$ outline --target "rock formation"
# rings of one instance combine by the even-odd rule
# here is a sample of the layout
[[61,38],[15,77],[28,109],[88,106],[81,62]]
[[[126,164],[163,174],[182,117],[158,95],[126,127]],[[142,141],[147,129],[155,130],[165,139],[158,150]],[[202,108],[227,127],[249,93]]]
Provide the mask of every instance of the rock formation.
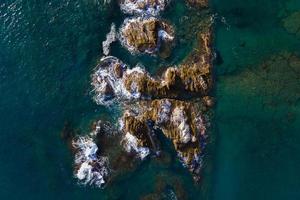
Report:
[[[102,186],[106,182],[111,171],[118,171],[120,165],[131,167],[134,160],[143,160],[149,155],[160,155],[160,146],[157,134],[158,129],[162,132],[164,136],[172,142],[179,158],[183,164],[191,173],[197,182],[200,178],[200,173],[209,124],[209,115],[210,109],[214,104],[214,100],[209,95],[213,83],[212,74],[212,40],[211,25],[207,17],[201,22],[197,22],[197,27],[202,25],[201,32],[197,34],[196,43],[190,54],[178,65],[169,67],[158,77],[151,76],[141,65],[131,68],[116,57],[108,56],[102,58],[92,74],[93,97],[96,103],[102,105],[110,105],[117,103],[122,106],[124,112],[120,120],[119,130],[111,137],[107,136],[99,124],[95,125],[93,134],[85,140],[75,140],[74,147],[78,152],[75,157],[76,177],[83,182]],[[125,13],[136,14],[143,11],[145,15],[126,19],[121,27],[119,38],[123,46],[134,53],[157,53],[162,57],[167,57],[170,52],[170,48],[174,39],[174,29],[165,21],[146,15],[149,10],[162,10],[168,1],[156,1],[122,0],[120,6]],[[203,6],[207,5],[207,1],[190,0],[189,3]],[[89,140],[88,145],[82,145],[86,140]],[[105,162],[102,160],[110,160]]]
[[126,19],[121,27],[120,32],[120,39],[123,46],[133,53],[147,53],[151,54],[156,52],[160,49],[162,42],[165,45],[171,45],[174,38],[174,31],[171,25],[166,22],[153,17],[139,17],[133,18]]
[[203,150],[205,144],[207,123],[205,113],[200,109],[206,106],[201,101],[193,102],[189,102],[170,99],[159,99],[161,100],[145,101],[140,102],[134,107],[139,113],[131,112],[126,112],[122,118],[122,124],[124,124],[121,129],[124,134],[130,133],[133,136],[138,139],[138,147],[143,147],[153,149],[153,143],[155,144],[151,130],[147,124],[152,123],[155,129],[160,129],[166,137],[170,139],[173,143],[174,147],[177,152],[179,157],[182,161],[194,175],[194,178],[198,179],[202,160]]
[[[184,99],[192,96],[207,95],[212,86],[211,62],[212,58],[211,45],[211,34],[208,32],[199,36],[199,43],[195,49],[179,67],[171,67],[166,70],[161,78],[152,78],[142,67],[135,67],[131,69],[127,68],[126,65],[116,58],[110,57],[103,58],[92,76],[92,85],[94,88],[94,98],[98,104],[107,104],[106,100],[115,98],[124,100],[137,99],[148,99],[167,98]],[[186,93],[186,97],[182,95]]]

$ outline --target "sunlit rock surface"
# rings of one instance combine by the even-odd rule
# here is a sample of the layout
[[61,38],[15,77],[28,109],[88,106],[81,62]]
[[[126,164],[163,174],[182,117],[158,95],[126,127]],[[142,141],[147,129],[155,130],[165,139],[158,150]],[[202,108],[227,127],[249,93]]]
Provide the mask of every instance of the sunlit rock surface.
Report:
[[[190,25],[196,33],[192,32],[190,36],[195,40],[192,51],[179,64],[167,67],[161,74],[154,77],[140,64],[136,66],[128,66],[116,57],[108,56],[110,43],[115,40],[114,25],[103,44],[103,51],[105,56],[99,61],[92,75],[92,92],[95,102],[100,105],[110,106],[114,104],[119,105],[123,113],[119,120],[118,129],[112,127],[104,131],[95,131],[94,137],[88,136],[91,145],[83,148],[79,145],[73,146],[87,158],[83,161],[77,162],[76,175],[79,180],[86,184],[105,185],[110,179],[123,171],[133,169],[137,160],[142,161],[152,157],[163,157],[161,142],[158,136],[158,132],[162,133],[163,137],[171,141],[179,159],[192,175],[195,181],[199,181],[203,164],[204,150],[207,142],[208,130],[210,126],[211,108],[214,104],[214,99],[209,95],[213,84],[212,71],[213,54],[212,49],[212,34],[211,30],[212,20],[206,16],[201,22],[193,20]],[[175,32],[172,26],[161,19],[156,18],[147,14],[155,10],[162,10],[168,1],[120,1],[121,9],[126,13],[138,15],[134,17],[125,19],[120,28],[118,38],[123,46],[129,50],[133,55],[140,53],[154,54],[166,59],[170,55],[174,40]],[[106,173],[101,172],[92,164],[103,158],[107,158],[109,165],[101,161],[102,169],[107,169]],[[196,4],[204,7],[205,1],[188,1],[192,5]],[[114,129],[115,134],[109,138],[106,133]],[[177,197],[177,192],[171,191],[166,193]],[[95,125],[94,130],[101,130],[100,125]],[[101,176],[94,176],[94,172],[100,173]],[[169,163],[168,155],[164,160]],[[139,11],[144,14],[139,16]]]
[[153,17],[138,17],[136,18],[130,18],[126,19],[121,27],[120,32],[120,39],[123,46],[127,48],[130,52],[135,53],[146,53],[151,54],[159,52],[160,48],[162,44],[167,45],[172,45],[172,41],[174,40],[174,31],[171,25],[170,25],[164,21],[158,19]]
[[[122,128],[124,135],[129,133],[136,138],[139,147],[157,149],[155,135],[152,134],[152,128],[161,130],[165,136],[171,140],[177,152],[179,157],[183,163],[193,174],[197,180],[202,163],[203,148],[205,147],[206,131],[208,125],[208,120],[203,108],[205,105],[199,102],[189,102],[170,99],[160,99],[162,100],[146,101],[139,102],[137,109],[138,113],[134,112],[127,112],[123,115],[122,120],[124,125]],[[150,123],[154,126],[149,126]]]
[[184,99],[185,97],[181,94],[186,94],[186,98],[192,96],[205,95],[209,92],[212,86],[212,63],[211,40],[210,32],[199,36],[199,43],[197,47],[185,60],[179,67],[171,67],[166,69],[161,78],[152,78],[143,68],[139,66],[130,69],[121,61],[114,57],[106,57],[101,60],[94,73],[92,76],[92,83],[95,101],[99,104],[110,104],[115,99],[122,100],[168,98]]

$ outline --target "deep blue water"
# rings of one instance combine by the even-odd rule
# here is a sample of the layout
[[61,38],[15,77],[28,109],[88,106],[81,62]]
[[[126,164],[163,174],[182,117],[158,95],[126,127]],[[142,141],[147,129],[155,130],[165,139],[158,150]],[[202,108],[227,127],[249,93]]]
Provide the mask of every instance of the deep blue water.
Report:
[[[146,162],[136,171],[104,190],[78,186],[72,174],[72,156],[59,134],[66,120],[82,130],[87,130],[91,121],[100,118],[114,121],[119,114],[97,105],[91,100],[89,83],[91,72],[101,54],[101,44],[113,21],[119,26],[124,18],[115,3],[106,6],[99,0],[0,0],[0,144],[0,199],[137,199],[141,196],[153,191],[157,174],[166,178],[175,177],[180,180],[188,194],[188,199],[300,199],[300,149],[299,145],[300,139],[299,99],[300,84],[299,79],[300,63],[293,57],[289,60],[284,57],[284,53],[300,58],[299,20],[294,23],[298,33],[294,33],[285,28],[283,20],[287,18],[293,13],[300,11],[299,0],[264,0],[258,1],[212,0],[212,12],[217,14],[215,30],[215,48],[223,59],[215,65],[216,77],[215,94],[217,102],[212,136],[215,140],[208,155],[204,178],[200,186],[195,186],[187,173],[176,159],[168,166],[159,165],[153,162]],[[193,41],[189,38],[178,45],[170,59],[163,61],[157,58],[144,56],[132,57],[116,43],[111,52],[132,65],[141,62],[153,73],[162,65],[177,63],[187,54]],[[181,0],[175,1],[163,16],[172,22],[183,37],[187,31],[179,17],[193,15]]]

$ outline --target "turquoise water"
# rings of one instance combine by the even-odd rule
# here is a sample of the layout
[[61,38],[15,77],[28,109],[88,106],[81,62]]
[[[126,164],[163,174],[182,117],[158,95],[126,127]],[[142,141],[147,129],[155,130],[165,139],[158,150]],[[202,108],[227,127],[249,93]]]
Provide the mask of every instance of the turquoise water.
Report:
[[[89,93],[90,74],[101,54],[101,44],[113,21],[119,26],[124,18],[115,2],[105,7],[101,0],[1,0],[0,5],[0,122],[0,140],[2,144],[0,148],[0,195],[1,199],[136,199],[154,191],[158,176],[172,184],[179,183],[186,192],[187,199],[300,199],[300,174],[298,170],[300,166],[300,134],[299,104],[300,90],[299,75],[300,65],[295,57],[300,57],[300,35],[284,28],[283,19],[300,10],[299,0],[266,0],[256,1],[212,0],[213,13],[216,13],[215,46],[221,57],[215,67],[216,75],[215,95],[217,99],[212,137],[215,141],[209,149],[203,180],[200,186],[195,186],[190,176],[175,158],[167,142],[165,148],[169,151],[170,161],[162,165],[152,160],[144,163],[134,172],[129,174],[104,190],[78,186],[72,174],[72,155],[59,135],[66,121],[70,122],[84,133],[94,119],[116,120],[118,113],[94,104]],[[172,22],[181,36],[186,38],[178,43],[171,58],[165,61],[155,57],[140,56],[132,58],[118,43],[113,46],[112,53],[132,65],[141,62],[154,74],[160,66],[179,62],[190,50],[193,38],[187,36],[188,30],[180,18],[186,15],[191,17],[194,13],[188,10],[182,0],[172,3],[163,16]]]

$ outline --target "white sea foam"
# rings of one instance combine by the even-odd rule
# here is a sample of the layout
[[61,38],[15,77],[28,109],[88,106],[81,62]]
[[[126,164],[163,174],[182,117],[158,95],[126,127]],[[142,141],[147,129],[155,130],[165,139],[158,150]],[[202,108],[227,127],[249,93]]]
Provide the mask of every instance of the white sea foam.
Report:
[[[138,80],[138,76],[144,76],[145,74],[150,77],[146,71],[140,66],[137,66],[129,70],[126,65],[116,58],[111,56],[109,56],[102,59],[100,64],[97,67],[92,77],[92,83],[93,88],[94,98],[97,104],[104,105],[110,105],[116,101],[122,101],[127,100],[138,99],[142,97],[142,95],[139,90],[137,82],[133,81],[132,82],[129,89],[126,89],[124,83],[128,76],[133,80]],[[120,76],[117,75],[115,69],[116,66],[120,68],[122,75]]]
[[76,152],[74,161],[76,170],[75,169],[74,176],[79,180],[79,184],[88,185],[86,184],[93,185],[96,187],[102,188],[105,183],[105,178],[107,178],[109,174],[109,169],[108,165],[109,165],[108,157],[100,156],[97,155],[98,148],[94,141],[93,137],[89,135],[85,136],[81,136],[72,141],[72,144]]
[[121,9],[124,13],[134,15],[132,14],[139,15],[153,15],[151,16],[159,15],[160,12],[163,11],[169,2],[169,0],[160,0],[156,1],[146,0],[122,0],[120,4],[120,7]]
[[175,37],[169,34],[164,30],[163,31],[162,29],[158,31],[158,36],[163,40],[168,41],[172,41],[174,38]]
[[138,142],[136,137],[131,134],[132,133],[127,132],[124,137],[122,141],[123,146],[125,150],[129,153],[133,152],[137,154],[138,157],[142,160],[146,158],[150,153],[150,149],[146,147],[142,147],[138,146]]
[[[114,102],[115,101],[113,101],[115,97],[119,97],[119,98],[123,97],[126,99],[130,98],[131,94],[128,92],[124,86],[122,77],[118,77],[115,72],[114,67],[119,64],[121,72],[123,73],[126,71],[127,67],[126,65],[116,58],[111,56],[108,57],[105,57],[101,59],[100,63],[92,76],[92,83],[94,95],[94,100],[95,100],[97,104],[105,105],[109,105]],[[109,89],[112,91],[107,91]]]
[[106,36],[106,40],[102,42],[103,55],[108,56],[110,52],[110,47],[111,43],[115,42],[117,39],[117,35],[116,28],[114,22],[113,24],[112,22],[110,31]]

